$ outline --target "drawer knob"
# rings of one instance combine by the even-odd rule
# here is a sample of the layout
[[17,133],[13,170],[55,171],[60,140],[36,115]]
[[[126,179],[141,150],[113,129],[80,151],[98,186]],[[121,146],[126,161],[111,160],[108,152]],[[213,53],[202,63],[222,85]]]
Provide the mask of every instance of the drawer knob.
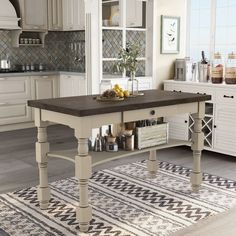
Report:
[[155,110],[151,110],[150,113],[151,115],[155,115]]
[[224,98],[229,98],[233,99],[235,97],[233,96],[224,95]]

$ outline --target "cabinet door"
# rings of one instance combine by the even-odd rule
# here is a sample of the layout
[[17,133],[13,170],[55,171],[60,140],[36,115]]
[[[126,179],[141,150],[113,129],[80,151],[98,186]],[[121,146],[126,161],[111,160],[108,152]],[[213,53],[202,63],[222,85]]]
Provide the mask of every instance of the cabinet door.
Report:
[[216,104],[215,121],[215,133],[214,138],[215,136],[214,143],[214,149],[220,152],[231,155],[236,155],[236,148],[235,150],[236,144],[236,128],[235,124],[236,116],[236,109],[232,106],[220,104]]
[[54,30],[52,31],[62,30],[63,25],[62,24],[62,20],[63,16],[62,13],[62,0],[48,0],[48,30]]
[[58,78],[55,76],[34,76],[33,79],[34,99],[41,99],[54,98],[58,97]]
[[31,97],[30,77],[26,77],[28,76],[24,77],[10,77],[0,78],[0,102],[3,98],[4,100],[19,99],[30,99]]
[[74,7],[73,5],[74,10],[73,15],[73,30],[84,30],[85,28],[85,9],[84,0],[73,0],[73,3]]
[[35,30],[33,31],[42,30],[47,30],[47,0],[21,0],[20,3],[21,12],[22,22],[22,26],[23,30]]
[[63,0],[62,4],[63,12],[63,30],[73,30],[74,16],[74,0]]
[[61,75],[60,78],[60,97],[79,96],[86,95],[87,93],[86,86],[86,82],[85,77],[77,76],[65,75]]
[[127,1],[126,2],[126,26],[129,27],[141,27],[142,25],[142,17],[143,19],[142,12],[142,1],[134,0],[129,0]]
[[27,106],[27,100],[25,99],[10,99],[12,100],[0,101],[0,125],[14,124],[18,123],[27,122],[32,120],[32,117],[31,108]]
[[183,115],[178,115],[170,117],[166,117],[164,120],[169,123],[169,138],[172,139],[178,139],[188,141],[189,139],[189,134],[188,130],[189,124],[189,114],[185,114]]

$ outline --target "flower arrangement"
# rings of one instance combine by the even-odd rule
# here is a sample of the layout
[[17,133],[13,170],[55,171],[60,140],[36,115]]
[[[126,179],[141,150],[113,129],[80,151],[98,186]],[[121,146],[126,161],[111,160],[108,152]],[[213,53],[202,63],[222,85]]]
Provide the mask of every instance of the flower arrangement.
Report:
[[118,72],[123,72],[125,71],[131,74],[133,74],[135,75],[137,68],[137,59],[140,53],[140,48],[138,45],[134,44],[127,44],[127,47],[121,49],[118,55],[118,60],[115,65],[115,70]]

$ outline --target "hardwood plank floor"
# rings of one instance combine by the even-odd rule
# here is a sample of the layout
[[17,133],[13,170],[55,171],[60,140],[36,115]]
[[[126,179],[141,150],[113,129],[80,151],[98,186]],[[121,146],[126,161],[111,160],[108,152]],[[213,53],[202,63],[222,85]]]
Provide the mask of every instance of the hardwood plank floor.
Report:
[[[0,193],[3,193],[38,184],[38,171],[37,164],[35,160],[35,152],[34,148],[36,139],[36,128],[28,129],[0,133]],[[202,166],[203,171],[225,177],[231,179],[236,180],[236,157],[224,155],[212,152],[203,151]],[[48,136],[52,150],[61,150],[76,147],[77,143],[73,135],[73,130],[64,126],[57,125],[48,127]],[[189,167],[192,167],[192,153],[189,147],[177,147],[158,151],[158,159],[169,162]],[[74,176],[74,164],[67,161],[49,158],[49,177],[50,181],[54,181],[60,179]],[[101,169],[108,168],[126,163],[144,159],[147,158],[147,154],[143,154],[111,162],[95,167],[94,171]]]

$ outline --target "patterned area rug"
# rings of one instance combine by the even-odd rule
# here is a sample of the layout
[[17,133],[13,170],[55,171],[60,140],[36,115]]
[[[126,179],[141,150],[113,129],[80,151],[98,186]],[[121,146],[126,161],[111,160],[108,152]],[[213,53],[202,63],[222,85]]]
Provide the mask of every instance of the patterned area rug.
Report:
[[[204,183],[199,194],[192,194],[189,182],[190,169],[164,162],[160,162],[160,169],[156,178],[148,178],[148,173],[146,167],[146,161],[121,166],[108,170],[108,169],[94,173],[90,185],[90,191],[91,203],[93,207],[93,216],[89,233],[86,234],[80,233],[78,235],[84,235],[96,236],[101,235],[112,236],[131,236],[135,235],[142,236],[166,236],[183,228],[191,225],[202,219],[225,211],[236,205],[236,182],[212,175],[204,174]],[[39,209],[35,187],[25,189],[8,194],[0,195],[0,235],[22,236],[35,235],[40,236],[77,235],[78,232],[79,227],[75,217],[75,207],[77,203],[78,195],[78,186],[75,178],[71,178],[51,183],[51,189],[52,197],[49,208],[43,211]]]

